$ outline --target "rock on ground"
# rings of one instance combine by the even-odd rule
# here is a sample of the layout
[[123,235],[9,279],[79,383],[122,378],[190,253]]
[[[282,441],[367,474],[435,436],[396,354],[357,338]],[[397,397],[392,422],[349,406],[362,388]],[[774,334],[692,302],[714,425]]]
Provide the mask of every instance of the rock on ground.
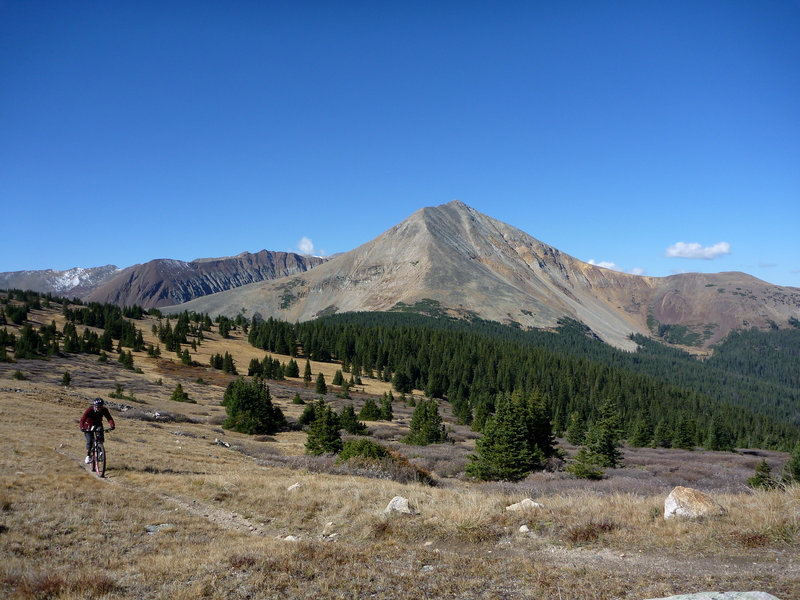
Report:
[[543,506],[529,498],[526,498],[521,501],[517,503],[510,505],[506,507],[506,511],[521,511],[537,509]]
[[389,503],[384,510],[384,514],[388,514],[394,512],[405,514],[414,514],[410,507],[408,499],[401,496],[395,496]]
[[678,486],[673,489],[665,500],[664,515],[665,519],[676,517],[698,518],[698,517],[722,514],[726,512],[716,501],[706,494],[695,489],[681,486]]

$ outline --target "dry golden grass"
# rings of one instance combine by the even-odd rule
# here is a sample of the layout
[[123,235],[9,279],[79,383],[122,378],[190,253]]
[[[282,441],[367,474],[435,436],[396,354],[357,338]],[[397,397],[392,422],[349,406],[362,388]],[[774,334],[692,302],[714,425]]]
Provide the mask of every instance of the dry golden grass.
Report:
[[[637,462],[637,457],[682,462],[684,454],[625,451],[631,467],[596,485],[542,472],[518,484],[476,484],[457,478],[440,478],[438,487],[326,473],[324,460],[301,456],[306,434],[294,431],[256,438],[222,430],[220,400],[229,377],[208,369],[189,368],[139,355],[134,359],[142,374],[128,372],[112,361],[103,366],[87,355],[0,365],[0,544],[0,592],[4,598],[373,598],[653,598],[681,592],[761,589],[786,600],[800,597],[800,490],[722,493],[737,486],[724,481],[705,486],[727,510],[726,516],[699,521],[663,520],[666,468]],[[84,441],[76,422],[91,397],[106,397],[118,381],[138,399],[127,412],[111,406],[118,428],[107,434],[108,474],[102,481],[83,466]],[[438,464],[475,441],[459,428],[460,444],[428,450],[394,445],[417,462]],[[231,351],[243,371],[251,356],[264,357],[241,340],[211,340],[201,345],[204,353]],[[702,461],[735,460],[735,456],[695,453],[684,471],[711,480],[712,469],[701,470]],[[276,401],[288,414],[301,408],[289,403],[300,382],[271,385]],[[388,517],[381,512],[394,495],[407,496],[416,515]],[[507,512],[505,506],[531,496],[544,507],[524,514]],[[179,380],[197,404],[172,403],[168,397]],[[148,421],[142,416],[157,411],[180,420]],[[65,369],[73,375],[69,390],[57,385]],[[10,376],[19,368],[30,380],[14,381]],[[402,433],[403,427],[395,423],[387,431]],[[411,411],[395,410],[405,419]],[[198,375],[210,383],[195,384]]]

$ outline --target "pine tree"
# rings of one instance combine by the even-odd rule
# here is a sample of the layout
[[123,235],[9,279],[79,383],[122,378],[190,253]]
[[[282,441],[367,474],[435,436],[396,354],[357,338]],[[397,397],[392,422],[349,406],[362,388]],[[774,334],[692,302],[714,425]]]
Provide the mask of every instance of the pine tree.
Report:
[[375,421],[381,419],[381,411],[372,397],[368,397],[365,401],[363,406],[359,413],[359,418],[364,421]]
[[600,415],[598,421],[587,431],[585,446],[586,450],[599,466],[614,468],[622,463],[622,455],[618,448],[621,443],[621,424],[617,406],[615,402],[609,398],[604,401],[600,408]]
[[252,434],[270,434],[275,432],[285,425],[285,418],[280,409],[272,403],[269,387],[264,384],[262,380],[255,379],[250,382],[241,377],[228,385],[221,404],[226,407],[227,418],[223,424],[223,428],[230,429],[243,433]]
[[308,387],[312,379],[312,373],[311,369],[310,360],[307,359],[305,365],[303,379],[305,387]]
[[598,463],[597,457],[593,454],[585,446],[580,448],[574,460],[566,467],[566,471],[581,479],[600,480],[604,475],[604,471]]
[[62,377],[61,384],[62,386],[66,387],[70,385],[71,381],[71,376],[69,372],[65,371]]
[[392,421],[393,417],[392,398],[391,393],[389,394],[384,394],[381,400],[379,418],[386,421]]
[[343,375],[341,370],[336,370],[335,374],[332,380],[332,384],[341,386],[344,380]]
[[343,408],[339,416],[340,427],[348,433],[355,435],[365,434],[367,431],[367,425],[359,421],[356,415],[353,404],[351,403]]
[[644,417],[640,416],[635,422],[632,433],[628,441],[631,447],[645,447],[649,446],[653,438],[653,432],[648,422]]
[[509,398],[498,399],[495,415],[485,423],[483,436],[476,441],[476,454],[470,455],[470,462],[466,467],[466,474],[482,480],[503,479],[501,480],[517,481],[527,476],[531,469],[534,458],[529,448],[528,431],[520,411]]
[[585,422],[578,412],[572,412],[569,417],[569,421],[567,427],[565,435],[568,442],[574,445],[581,445],[584,443],[587,429]]
[[177,383],[175,388],[171,395],[171,400],[178,402],[186,402],[195,403],[189,397],[182,387],[181,383]]
[[315,392],[318,394],[327,394],[327,387],[324,376],[322,372],[320,372],[317,377],[315,385]]
[[339,430],[339,419],[329,406],[325,404],[323,400],[319,399],[314,405],[315,419],[309,424],[306,445],[306,453],[314,455],[329,454],[336,454],[341,451],[343,446]]
[[778,482],[771,476],[771,468],[766,461],[766,459],[762,459],[760,463],[755,468],[755,472],[753,476],[747,480],[748,487],[749,486],[756,489],[772,489],[778,486]]
[[409,434],[403,440],[403,442],[410,445],[427,445],[433,443],[441,443],[447,441],[447,435],[438,410],[438,404],[433,400],[427,400],[423,399],[417,405],[412,415]]

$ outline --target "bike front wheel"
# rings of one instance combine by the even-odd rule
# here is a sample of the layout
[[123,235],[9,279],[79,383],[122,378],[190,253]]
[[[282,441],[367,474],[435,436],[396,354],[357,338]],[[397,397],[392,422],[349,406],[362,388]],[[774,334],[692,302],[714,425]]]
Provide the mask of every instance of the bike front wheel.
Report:
[[99,442],[95,444],[94,458],[93,456],[94,469],[99,477],[104,477],[105,470],[106,466],[106,459],[103,444]]

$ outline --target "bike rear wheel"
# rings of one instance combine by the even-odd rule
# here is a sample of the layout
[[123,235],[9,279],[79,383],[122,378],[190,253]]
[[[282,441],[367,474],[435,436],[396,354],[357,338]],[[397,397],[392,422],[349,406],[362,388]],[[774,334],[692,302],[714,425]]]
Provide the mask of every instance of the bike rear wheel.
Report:
[[99,442],[96,442],[94,451],[93,462],[93,466],[95,471],[99,477],[103,477],[105,472],[106,464],[106,459],[103,444]]

